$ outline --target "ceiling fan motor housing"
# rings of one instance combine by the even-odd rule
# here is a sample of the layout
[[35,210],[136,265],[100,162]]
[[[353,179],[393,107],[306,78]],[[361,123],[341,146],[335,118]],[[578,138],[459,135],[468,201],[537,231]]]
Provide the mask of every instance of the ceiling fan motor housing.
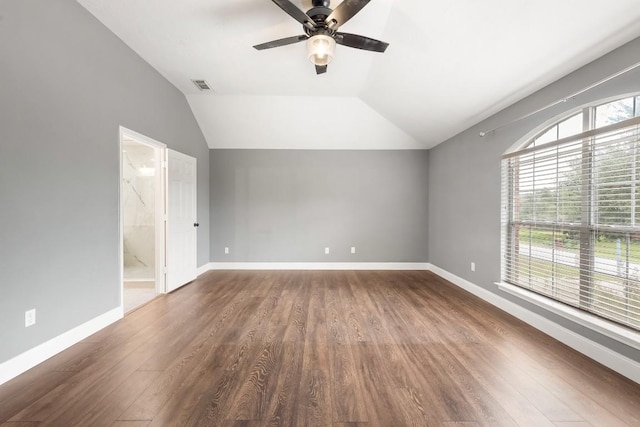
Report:
[[[324,6],[317,6],[310,9],[307,13],[307,15],[312,18],[315,24],[316,24],[314,29],[310,29],[305,26],[302,27],[308,35],[322,34],[333,35],[335,32],[328,27],[326,21],[327,17],[332,13],[332,9]],[[328,0],[326,3],[329,4]]]

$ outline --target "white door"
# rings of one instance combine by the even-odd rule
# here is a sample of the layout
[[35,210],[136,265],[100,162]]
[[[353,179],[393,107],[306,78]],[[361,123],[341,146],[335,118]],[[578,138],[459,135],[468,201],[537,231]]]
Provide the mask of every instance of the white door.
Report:
[[166,284],[167,292],[172,291],[195,279],[197,274],[197,211],[196,188],[197,188],[196,159],[184,154],[171,150],[167,150],[167,217],[166,260],[167,274]]

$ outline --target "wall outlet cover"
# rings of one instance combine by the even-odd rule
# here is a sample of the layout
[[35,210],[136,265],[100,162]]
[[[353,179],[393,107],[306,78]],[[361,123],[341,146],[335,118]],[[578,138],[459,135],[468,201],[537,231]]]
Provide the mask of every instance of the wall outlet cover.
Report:
[[36,308],[25,311],[25,327],[33,326],[36,322]]

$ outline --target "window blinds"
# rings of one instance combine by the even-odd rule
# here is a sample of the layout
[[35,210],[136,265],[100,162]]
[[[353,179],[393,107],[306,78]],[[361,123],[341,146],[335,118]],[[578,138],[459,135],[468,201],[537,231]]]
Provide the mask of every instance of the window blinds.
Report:
[[626,121],[541,145],[527,147],[502,157],[502,280],[633,328],[640,330],[640,116]]

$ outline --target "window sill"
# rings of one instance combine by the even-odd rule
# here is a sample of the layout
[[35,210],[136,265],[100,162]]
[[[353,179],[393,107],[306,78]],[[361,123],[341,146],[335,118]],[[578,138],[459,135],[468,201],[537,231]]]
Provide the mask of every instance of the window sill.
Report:
[[501,290],[570,320],[640,351],[640,333],[615,323],[559,302],[549,298],[510,284],[502,282],[497,282],[496,285]]

